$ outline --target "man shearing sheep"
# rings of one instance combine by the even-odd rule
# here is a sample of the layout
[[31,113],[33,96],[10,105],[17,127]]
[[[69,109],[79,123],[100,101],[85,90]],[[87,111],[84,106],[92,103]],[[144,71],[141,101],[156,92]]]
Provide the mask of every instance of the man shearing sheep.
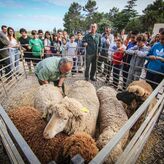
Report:
[[40,85],[48,84],[49,82],[53,82],[54,84],[54,86],[56,86],[62,89],[62,90],[64,94],[64,81],[68,74],[71,72],[73,64],[72,59],[64,57],[63,58],[57,57],[50,57],[41,61],[36,65],[35,70],[35,74],[37,77]]

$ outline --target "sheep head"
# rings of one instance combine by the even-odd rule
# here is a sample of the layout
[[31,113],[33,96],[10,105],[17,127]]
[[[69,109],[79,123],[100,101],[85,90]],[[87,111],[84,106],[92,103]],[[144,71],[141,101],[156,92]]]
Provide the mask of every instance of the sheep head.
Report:
[[126,91],[121,92],[116,95],[117,99],[123,101],[127,106],[127,110],[126,112],[129,118],[132,114],[133,114],[142,103],[147,99],[150,94],[151,94],[152,90],[151,86],[143,80],[138,80],[140,81],[135,81],[131,83],[128,87]]
[[83,106],[76,100],[72,98],[65,97],[60,103],[53,106],[51,106],[53,113],[53,114],[45,129],[43,133],[44,137],[44,138],[48,139],[52,138],[59,133],[63,131],[69,134],[71,134],[77,131],[83,131],[83,128],[82,123],[86,121],[84,121],[84,117],[85,113],[80,109],[83,109]]

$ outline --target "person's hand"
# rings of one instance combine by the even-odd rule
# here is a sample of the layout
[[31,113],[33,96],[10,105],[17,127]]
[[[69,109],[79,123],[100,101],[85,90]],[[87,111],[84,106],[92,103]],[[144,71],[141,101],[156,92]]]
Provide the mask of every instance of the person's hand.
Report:
[[156,57],[153,55],[152,55],[148,57],[150,58],[148,59],[152,60],[156,60]]
[[88,43],[86,42],[83,44],[86,48],[88,45]]
[[60,93],[63,94],[62,86],[58,86],[59,90]]
[[164,58],[160,57],[156,57],[156,59],[162,61],[160,62],[164,62]]

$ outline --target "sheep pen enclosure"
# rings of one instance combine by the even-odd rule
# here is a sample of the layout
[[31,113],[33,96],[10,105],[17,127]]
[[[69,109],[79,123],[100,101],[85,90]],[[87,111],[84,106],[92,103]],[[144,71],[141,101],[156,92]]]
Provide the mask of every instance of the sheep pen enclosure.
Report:
[[[39,86],[38,82],[34,74],[30,74],[29,75],[27,71],[24,72],[23,66],[21,69],[22,75],[23,76],[15,76],[11,83],[12,84],[3,84],[2,86],[3,81],[0,82],[1,83],[0,98],[1,102],[0,102],[2,106],[5,111],[8,111],[21,106],[25,106],[27,105],[34,106],[33,101],[34,96],[34,92],[38,90]],[[164,113],[161,113],[160,116],[158,123],[156,123],[154,128],[139,157],[136,163],[139,164],[146,163],[164,163],[164,135],[163,137],[164,131],[163,127],[164,123]],[[66,94],[73,82],[74,82],[78,80],[82,80],[84,79],[84,75],[79,73],[75,73],[77,74],[72,76],[68,77],[65,83],[66,87]],[[10,161],[7,154],[6,153],[2,143],[2,137],[1,135],[0,142],[0,163],[10,163]],[[104,80],[103,81],[101,77],[98,77],[96,82],[92,82],[96,89],[100,88],[102,86],[107,85]],[[89,163],[96,163],[96,160],[97,159],[101,161],[100,157],[101,159],[101,151],[94,160]],[[163,91],[159,98],[162,102],[164,96]],[[159,90],[163,89],[163,87],[164,81],[163,81],[160,86]],[[154,97],[158,95],[158,89],[154,95]],[[118,163],[122,163],[120,158],[117,162]],[[131,147],[132,151],[128,151],[131,153],[135,149]],[[142,145],[138,145],[143,147],[144,143],[143,142]],[[134,140],[133,142],[138,142]],[[158,112],[154,113],[154,115]],[[97,162],[97,164],[99,164],[99,162]],[[157,105],[160,106],[160,104]],[[152,125],[153,127],[153,122]],[[136,146],[135,144],[134,147]]]

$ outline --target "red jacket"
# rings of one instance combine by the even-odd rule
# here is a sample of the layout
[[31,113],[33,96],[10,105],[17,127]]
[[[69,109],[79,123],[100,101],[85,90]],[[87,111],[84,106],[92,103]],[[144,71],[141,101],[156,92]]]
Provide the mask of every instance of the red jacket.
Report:
[[[120,48],[122,49],[118,52],[115,52],[113,55],[113,59],[112,64],[115,65],[119,65],[123,63],[121,62],[123,58],[124,52],[124,48]],[[121,51],[122,51],[122,52],[121,53]]]

